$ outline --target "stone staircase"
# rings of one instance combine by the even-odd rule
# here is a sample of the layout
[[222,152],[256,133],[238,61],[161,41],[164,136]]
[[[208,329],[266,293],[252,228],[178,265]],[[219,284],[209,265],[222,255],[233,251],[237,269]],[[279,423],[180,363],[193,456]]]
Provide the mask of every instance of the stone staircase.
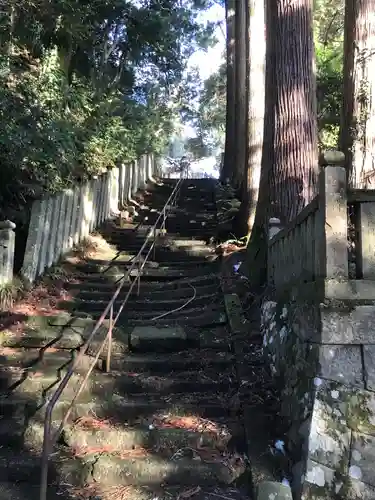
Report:
[[[111,372],[104,372],[105,349],[87,384],[51,457],[48,499],[90,498],[94,499],[125,498],[131,500],[189,498],[236,499],[247,498],[250,482],[244,444],[245,440],[237,402],[238,382],[229,326],[219,280],[219,263],[213,250],[207,243],[215,231],[214,181],[206,179],[184,181],[178,203],[167,223],[167,233],[145,267],[139,295],[132,295],[115,328]],[[118,279],[122,276],[144,241],[146,231],[152,226],[176,182],[168,179],[151,193],[134,224],[121,227],[120,221],[104,224],[101,234],[118,249],[118,258],[113,261],[93,261],[75,265],[77,282],[70,285],[72,299],[60,303],[61,315],[29,317],[21,331],[1,332],[0,413],[0,499],[23,500],[37,498],[40,478],[40,460],[45,406],[92,327],[114,293]],[[67,386],[53,413],[54,428],[58,426],[99,345],[95,340]],[[115,305],[115,313],[129,288],[126,283]]]

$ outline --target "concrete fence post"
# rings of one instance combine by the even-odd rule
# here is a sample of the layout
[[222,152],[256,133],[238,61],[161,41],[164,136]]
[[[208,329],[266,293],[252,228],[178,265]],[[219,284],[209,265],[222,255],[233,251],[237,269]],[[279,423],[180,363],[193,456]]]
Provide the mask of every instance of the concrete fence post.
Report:
[[119,211],[119,170],[117,167],[112,169],[109,173],[110,181],[110,205],[109,216],[112,217],[118,215]]
[[282,228],[280,219],[276,218],[270,218],[269,220],[268,235],[270,241]]
[[51,236],[51,231],[53,214],[53,210],[54,198],[50,196],[46,198],[46,213],[44,221],[44,225],[40,226],[39,229],[42,233],[42,237],[41,246],[39,250],[39,259],[37,271],[37,276],[40,276],[44,271],[48,265],[48,260],[49,243]]
[[51,199],[52,205],[52,217],[49,244],[48,252],[47,267],[51,267],[56,261],[56,253],[58,252],[57,243],[57,235],[59,230],[61,230],[59,227],[60,220],[59,215],[60,215],[61,195],[57,194]]
[[129,202],[132,198],[132,192],[133,174],[133,170],[132,163],[128,163],[126,166],[127,177],[126,178],[126,203],[130,203]]
[[125,166],[123,163],[119,165],[119,189],[118,193],[119,199],[119,209],[123,211],[125,199]]
[[321,167],[319,189],[319,224],[318,228],[317,241],[322,242],[319,246],[322,250],[320,257],[322,260],[322,266],[319,266],[320,272],[327,279],[335,279],[344,280],[348,279],[348,257],[347,234],[348,229],[347,212],[347,172],[344,166],[345,162],[345,156],[342,152],[334,151],[327,151],[320,156],[319,163]]
[[134,161],[133,163],[132,161],[132,184],[131,193],[132,197],[136,194],[138,190],[139,180],[139,163],[138,161]]
[[69,189],[65,191],[66,200],[66,214],[65,218],[63,222],[63,239],[62,254],[64,254],[70,249],[69,245],[71,226],[72,222],[73,208],[73,190]]
[[0,222],[0,285],[6,285],[12,282],[13,278],[14,257],[15,247],[15,231],[16,225],[12,222],[8,220]]

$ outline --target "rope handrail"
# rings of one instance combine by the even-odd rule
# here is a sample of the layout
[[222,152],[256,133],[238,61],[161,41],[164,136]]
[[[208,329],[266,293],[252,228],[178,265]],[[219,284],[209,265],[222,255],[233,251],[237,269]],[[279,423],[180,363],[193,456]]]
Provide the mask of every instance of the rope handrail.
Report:
[[[46,407],[44,422],[43,446],[41,464],[40,500],[46,500],[47,496],[48,480],[48,468],[49,458],[53,447],[56,443],[70,415],[76,401],[85,387],[90,375],[98,361],[106,343],[108,342],[108,346],[105,367],[106,372],[110,371],[112,340],[113,329],[117,322],[119,317],[127,303],[135,285],[137,284],[137,294],[139,294],[141,276],[145,265],[152,251],[155,251],[158,225],[162,220],[160,230],[165,232],[165,226],[169,211],[174,204],[180,191],[183,178],[181,177],[177,183],[154,224],[147,234],[145,240],[129,268],[119,281],[117,288],[100,317],[95,324],[90,334],[84,343],[79,352],[72,362]],[[80,361],[86,353],[99,329],[104,323],[107,318],[109,312],[109,321],[108,330],[78,390],[74,395],[72,400],[57,430],[52,434],[52,413],[56,404],[74,373]],[[135,280],[131,281],[129,289],[115,317],[113,317],[114,304],[125,283],[128,282],[132,272],[137,266],[137,275]],[[141,262],[140,258],[151,238],[153,239],[146,255]]]

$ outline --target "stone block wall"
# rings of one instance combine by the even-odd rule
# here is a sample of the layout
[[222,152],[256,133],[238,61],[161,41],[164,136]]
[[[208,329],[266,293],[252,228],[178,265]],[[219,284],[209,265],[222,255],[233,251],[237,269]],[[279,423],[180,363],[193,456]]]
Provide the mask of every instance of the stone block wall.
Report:
[[364,303],[357,301],[298,300],[297,296],[263,300],[261,313],[264,353],[271,369],[282,390],[282,417],[287,424],[287,452],[295,499],[329,499],[366,500],[375,499],[375,300]]
[[31,283],[47,269],[57,262],[59,258],[85,237],[103,222],[117,215],[132,199],[137,190],[145,187],[147,181],[151,179],[155,173],[156,165],[154,159],[150,157],[144,157],[130,165],[122,165],[71,189],[34,201],[31,212],[28,235],[21,274],[26,281]]

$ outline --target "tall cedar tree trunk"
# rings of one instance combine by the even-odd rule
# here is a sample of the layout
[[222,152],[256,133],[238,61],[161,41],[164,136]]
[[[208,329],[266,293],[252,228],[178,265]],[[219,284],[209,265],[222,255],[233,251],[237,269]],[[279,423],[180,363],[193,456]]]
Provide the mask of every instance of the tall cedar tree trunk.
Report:
[[265,102],[265,70],[266,48],[265,17],[265,5],[263,0],[248,0],[248,10],[249,16],[247,37],[248,37],[248,68],[249,73],[248,88],[248,146],[243,197],[243,214],[245,225],[245,231],[250,236],[254,224],[256,208],[259,194],[259,187],[261,172],[264,126]]
[[246,0],[237,1],[235,3],[236,8],[235,23],[235,87],[236,91],[235,110],[235,162],[233,176],[233,183],[236,188],[241,188],[245,177],[245,171],[247,147],[247,76],[247,5]]
[[375,17],[375,2],[371,0],[346,0],[345,18],[344,61],[344,87],[342,117],[340,136],[340,148],[345,152],[349,174],[349,183],[356,188],[369,188],[374,189],[375,185]]
[[274,81],[276,85],[275,116],[274,159],[269,179],[270,185],[270,216],[280,217],[282,224],[292,220],[317,194],[317,186],[318,168],[316,92],[312,15],[313,0],[278,0],[271,3],[275,54]]
[[235,64],[235,0],[226,0],[226,26],[227,30],[226,49],[226,66],[227,76],[226,99],[226,132],[224,156],[223,167],[221,174],[221,180],[231,179],[234,166],[235,150]]
[[[266,40],[265,49],[265,78],[264,101],[263,140],[261,150],[261,165],[259,187],[259,194],[255,212],[255,218],[250,238],[248,242],[245,260],[239,271],[247,276],[251,285],[255,290],[265,283],[267,275],[267,219],[269,211],[269,182],[270,168],[274,161],[274,149],[275,99],[274,70],[275,63],[274,38],[272,16],[273,12],[269,5],[275,0],[265,0],[265,36]],[[253,45],[255,52],[258,40],[252,40],[253,33],[250,30],[250,47]],[[252,85],[250,74],[250,86]],[[250,48],[250,54],[253,48]]]

